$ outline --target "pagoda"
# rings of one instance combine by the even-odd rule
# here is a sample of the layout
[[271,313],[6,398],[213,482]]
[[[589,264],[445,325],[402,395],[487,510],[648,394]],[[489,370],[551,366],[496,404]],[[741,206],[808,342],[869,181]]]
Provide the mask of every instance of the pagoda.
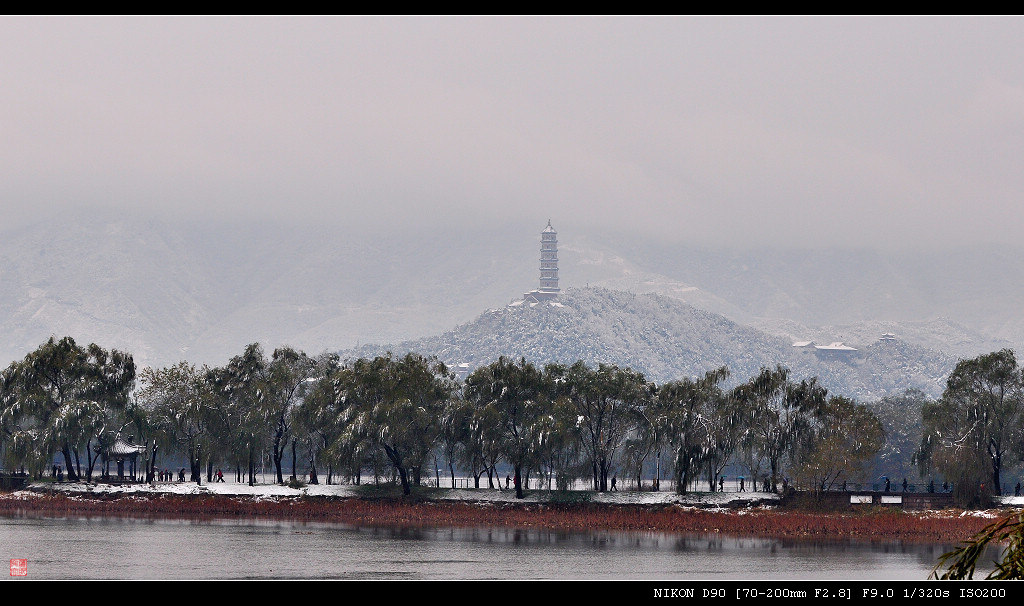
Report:
[[557,234],[550,221],[541,233],[540,282],[540,288],[523,294],[524,300],[546,301],[555,299],[560,291],[558,283]]

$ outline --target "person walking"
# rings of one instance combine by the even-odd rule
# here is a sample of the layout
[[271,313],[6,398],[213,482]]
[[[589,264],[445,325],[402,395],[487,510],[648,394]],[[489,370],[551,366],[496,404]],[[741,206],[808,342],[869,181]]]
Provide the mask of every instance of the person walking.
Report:
[[741,476],[739,479],[739,489],[740,493],[745,491],[744,486],[744,477]]
[[907,492],[908,482],[906,478],[904,478],[902,482],[902,490],[905,494]]
[[611,490],[613,491],[617,491],[616,482],[616,478],[614,475],[611,481]]
[[720,476],[719,481],[719,492],[724,492],[724,476]]

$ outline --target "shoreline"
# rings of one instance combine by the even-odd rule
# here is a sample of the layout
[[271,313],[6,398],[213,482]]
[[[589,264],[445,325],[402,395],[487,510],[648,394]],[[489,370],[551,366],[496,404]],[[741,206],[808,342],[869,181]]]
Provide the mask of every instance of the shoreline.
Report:
[[[394,527],[443,528],[496,527],[567,532],[616,531],[691,534],[720,534],[741,537],[819,540],[900,541],[955,543],[966,539],[1009,511],[924,510],[916,511],[876,508],[847,512],[827,512],[775,507],[770,500],[738,507],[732,498],[719,505],[703,503],[700,499],[709,495],[663,495],[655,502],[624,498],[617,502],[596,500],[594,494],[546,495],[547,499],[532,498],[523,501],[473,498],[474,490],[429,489],[405,498],[390,489],[366,486],[330,494],[311,494],[286,487],[268,486],[259,494],[237,494],[209,491],[175,492],[163,490],[71,490],[67,485],[56,489],[43,485],[11,493],[0,493],[0,517],[65,516],[189,519],[261,519],[327,522],[362,527]],[[623,497],[649,495],[622,493]],[[686,496],[697,505],[678,499]]]

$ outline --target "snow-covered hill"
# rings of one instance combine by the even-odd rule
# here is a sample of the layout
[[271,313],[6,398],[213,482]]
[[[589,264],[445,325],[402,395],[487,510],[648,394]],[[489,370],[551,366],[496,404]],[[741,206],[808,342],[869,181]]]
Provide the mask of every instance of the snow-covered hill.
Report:
[[590,364],[612,363],[642,371],[649,379],[658,382],[696,375],[723,365],[730,369],[733,383],[744,381],[766,366],[787,365],[798,379],[816,376],[832,392],[870,400],[914,387],[934,396],[939,395],[956,358],[898,340],[854,344],[856,352],[838,354],[794,348],[788,339],[770,335],[663,295],[630,293],[594,287],[567,290],[556,305],[545,303],[509,306],[485,312],[473,321],[439,335],[388,346],[369,345],[343,352],[344,357],[374,356],[389,350],[399,355],[409,351],[436,356],[455,368],[466,363],[469,369],[492,362],[500,356],[523,357],[535,363],[586,361]]

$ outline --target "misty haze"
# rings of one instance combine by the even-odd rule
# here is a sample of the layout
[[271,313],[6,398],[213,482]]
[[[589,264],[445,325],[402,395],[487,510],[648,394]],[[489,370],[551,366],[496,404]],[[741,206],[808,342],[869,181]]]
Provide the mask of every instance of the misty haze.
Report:
[[[610,505],[774,508],[799,493],[820,503],[1018,508],[1024,448],[1024,377],[1012,353],[1024,346],[1024,49],[1020,17],[10,17],[0,23],[0,369],[0,462],[8,480],[94,486],[93,474],[115,487],[165,489],[182,499],[209,492],[222,465],[246,498],[291,497],[328,478],[317,498],[359,501],[371,483],[404,490],[442,489],[448,465],[451,490],[490,490],[509,502],[578,490]],[[592,369],[636,382],[635,405],[603,455],[576,442],[544,460],[507,452],[473,460],[466,435],[493,421],[482,381],[497,394],[501,371],[532,377],[548,423],[533,444],[581,429],[586,415],[566,405]],[[383,437],[425,412],[353,410],[357,389],[309,415],[338,430],[330,440],[312,420],[296,421],[311,394],[372,375],[360,363],[435,381],[415,384],[441,408],[476,397],[459,449],[441,455],[441,413],[431,409],[411,439],[434,439],[403,452]],[[44,351],[80,351],[64,336],[89,349],[90,377],[119,405],[96,413],[94,391],[79,399],[94,422],[72,433],[62,403],[39,396],[37,361]],[[979,417],[958,409],[974,371],[1013,370],[1008,436],[993,437],[942,423]],[[808,433],[770,456],[771,436],[756,441],[756,407],[799,392]],[[671,389],[693,388],[724,431],[705,428],[703,443],[687,456]],[[267,395],[253,377],[285,359],[304,370],[285,402],[269,413],[237,394]],[[184,439],[166,428],[216,401],[246,430],[228,440],[205,419]],[[428,538],[489,554],[519,540],[471,532]],[[172,382],[184,375],[205,399],[188,412],[168,412]],[[891,565],[918,573],[933,566],[937,542]],[[885,557],[859,550],[836,574],[866,574]],[[856,450],[826,482],[812,470],[826,454]],[[728,478],[736,493],[761,480],[764,496],[736,502],[717,496]],[[52,532],[8,523],[35,550]],[[962,457],[951,432],[978,437],[977,457]],[[654,537],[642,549],[686,551],[688,543]],[[374,537],[364,557],[395,546],[408,537]],[[747,544],[725,541],[710,550],[731,558]],[[540,533],[525,540],[559,550],[565,541]],[[383,402],[412,405],[408,393]],[[150,529],[165,542],[174,528]]]

